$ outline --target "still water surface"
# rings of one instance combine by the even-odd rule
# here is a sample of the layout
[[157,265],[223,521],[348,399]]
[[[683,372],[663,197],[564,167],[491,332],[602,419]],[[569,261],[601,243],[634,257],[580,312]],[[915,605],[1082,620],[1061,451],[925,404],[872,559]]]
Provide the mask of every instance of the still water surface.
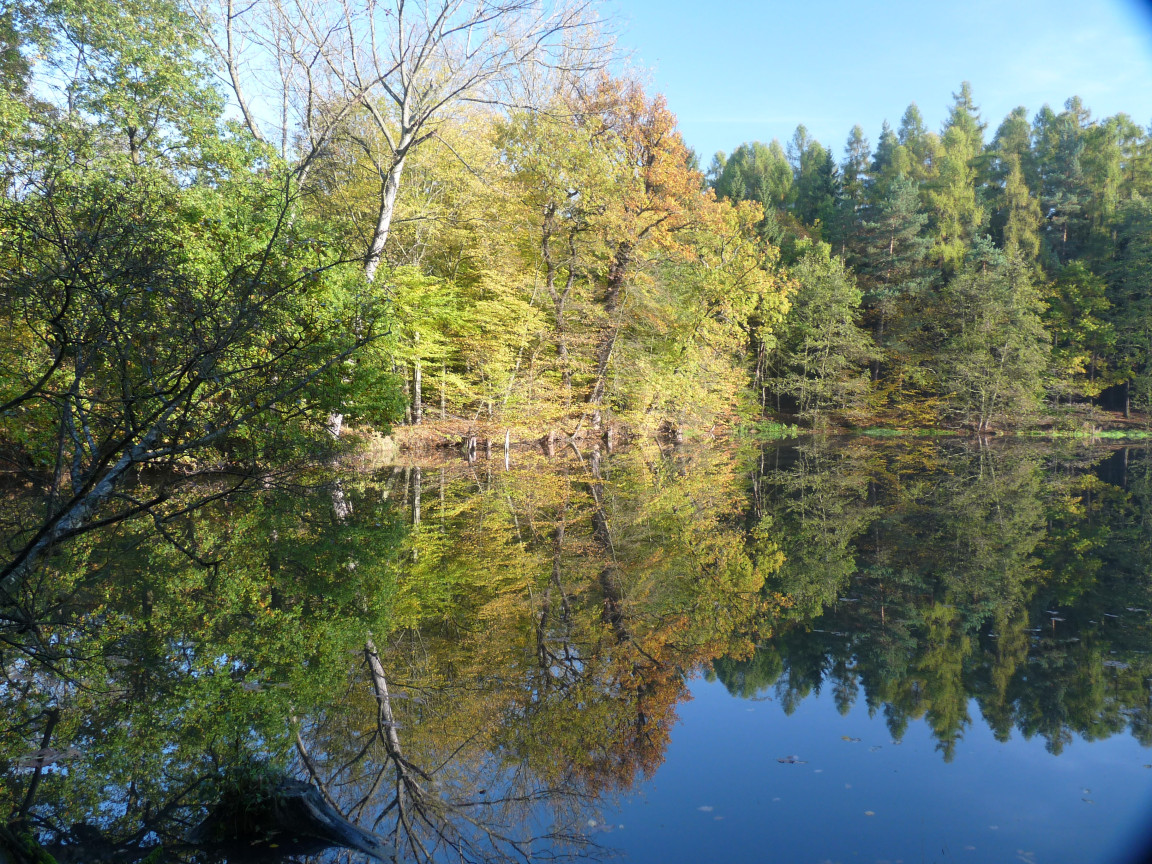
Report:
[[181,528],[206,568],[138,525],[63,555],[23,601],[44,622],[36,634],[4,632],[0,735],[3,807],[62,861],[361,861],[365,852],[297,843],[283,823],[236,816],[307,782],[322,804],[405,861],[592,859],[622,854],[634,862],[906,861],[1138,862],[1152,830],[1152,459],[1146,449],[1018,442],[831,440],[765,445],[513,455],[513,459],[352,469],[270,480],[266,493],[200,511]]

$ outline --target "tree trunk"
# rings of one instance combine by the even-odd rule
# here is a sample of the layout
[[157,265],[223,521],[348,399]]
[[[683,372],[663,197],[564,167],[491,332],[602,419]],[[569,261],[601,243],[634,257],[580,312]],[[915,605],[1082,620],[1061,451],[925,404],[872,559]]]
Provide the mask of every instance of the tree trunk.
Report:
[[418,527],[421,523],[421,501],[422,481],[421,468],[417,465],[413,470],[413,525]]
[[390,224],[394,213],[396,197],[402,176],[405,157],[401,156],[393,164],[387,175],[383,194],[369,252],[365,262],[365,277],[369,283],[374,281],[390,231]]
[[[606,375],[616,340],[619,333],[620,325],[610,320],[600,339],[597,349],[597,370],[594,384],[587,400],[594,408],[592,422],[594,427],[598,427],[602,420],[600,408],[606,386]],[[631,262],[634,247],[631,242],[625,241],[618,246],[609,271],[608,280],[605,288],[604,307],[610,319],[616,313],[621,304],[627,270]]]
[[414,363],[413,390],[413,420],[414,424],[419,425],[422,420],[423,409],[422,398],[422,367],[418,358]]

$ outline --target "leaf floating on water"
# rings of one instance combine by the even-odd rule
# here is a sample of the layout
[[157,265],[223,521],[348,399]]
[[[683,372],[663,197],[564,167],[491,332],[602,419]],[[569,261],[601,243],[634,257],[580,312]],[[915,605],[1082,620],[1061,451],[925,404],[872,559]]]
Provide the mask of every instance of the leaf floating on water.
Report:
[[778,758],[778,763],[789,764],[806,764],[806,760],[801,760],[797,755],[791,755],[786,757]]
[[852,743],[858,743],[862,741],[862,739],[858,737],[845,736],[841,736],[841,740]]

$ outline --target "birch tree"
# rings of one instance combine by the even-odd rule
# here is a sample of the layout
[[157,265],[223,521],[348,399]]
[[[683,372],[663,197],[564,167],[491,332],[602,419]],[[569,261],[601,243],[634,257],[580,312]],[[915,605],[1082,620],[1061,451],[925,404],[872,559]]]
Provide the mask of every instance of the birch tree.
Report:
[[599,37],[591,0],[375,0],[355,4],[347,0],[257,0],[239,9],[233,0],[219,0],[214,7],[202,6],[197,11],[244,122],[255,137],[278,146],[285,156],[293,155],[302,181],[338,136],[349,135],[371,163],[378,180],[378,203],[363,255],[364,276],[372,282],[383,258],[406,161],[413,150],[441,137],[441,132],[469,103],[496,106],[530,104],[540,78],[557,73],[590,68],[606,62],[608,43]]

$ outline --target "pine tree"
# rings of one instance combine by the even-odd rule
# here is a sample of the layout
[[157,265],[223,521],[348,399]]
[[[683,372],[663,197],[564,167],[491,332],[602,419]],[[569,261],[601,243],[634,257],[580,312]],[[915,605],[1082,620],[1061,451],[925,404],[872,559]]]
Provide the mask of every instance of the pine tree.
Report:
[[884,120],[881,133],[873,159],[870,171],[871,187],[874,199],[882,197],[886,194],[890,184],[897,176],[907,176],[907,155],[888,122]]
[[839,249],[842,256],[846,255],[848,245],[854,242],[865,214],[870,176],[870,147],[862,128],[858,124],[852,129],[845,146],[845,157],[840,166],[840,192],[836,217],[836,231]]
[[1091,115],[1076,96],[1066,101],[1066,110],[1057,115],[1046,105],[1034,121],[1033,134],[1041,182],[1041,207],[1046,216],[1045,236],[1049,253],[1057,264],[1065,263],[1077,256],[1087,233],[1086,211],[1089,193],[1081,162],[1085,144],[1084,132]]
[[[932,241],[923,234],[929,217],[921,210],[916,184],[903,176],[892,182],[886,195],[870,209],[870,219],[862,223],[853,263],[864,290],[865,319],[872,331],[875,342],[882,353],[891,347],[894,335],[899,338],[901,330],[914,326],[910,300],[925,281],[928,274],[923,266]],[[891,325],[893,318],[902,313],[906,319],[903,325],[894,329]],[[876,357],[873,366],[873,380],[879,377],[881,357]]]

